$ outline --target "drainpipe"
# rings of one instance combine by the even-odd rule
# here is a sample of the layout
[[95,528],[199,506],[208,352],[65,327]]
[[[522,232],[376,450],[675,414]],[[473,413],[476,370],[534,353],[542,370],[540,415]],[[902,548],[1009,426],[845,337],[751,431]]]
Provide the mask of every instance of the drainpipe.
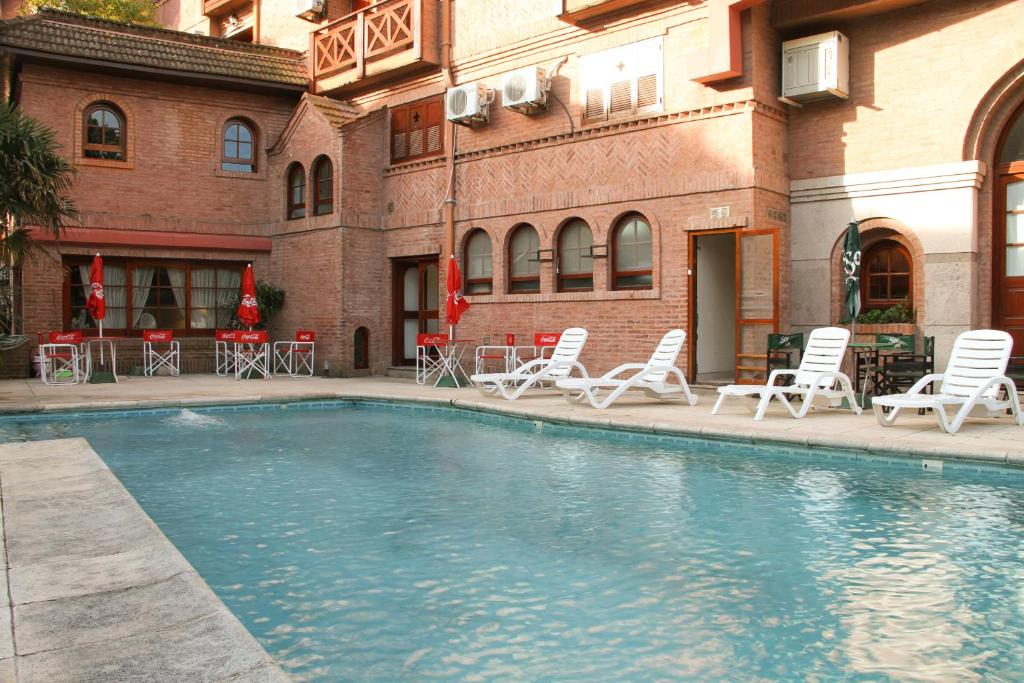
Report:
[[[456,143],[456,127],[454,123],[446,120],[446,137],[449,141],[450,148],[446,159],[447,189],[443,204],[443,217],[445,225],[445,252],[442,256],[442,262],[447,263],[443,256],[454,254],[455,236],[454,216],[455,212],[455,165]],[[454,86],[454,81],[451,70],[452,29],[452,0],[441,0],[441,60],[442,72],[446,89]]]
[[14,69],[13,58],[9,52],[0,51],[0,106],[13,101],[13,73]]

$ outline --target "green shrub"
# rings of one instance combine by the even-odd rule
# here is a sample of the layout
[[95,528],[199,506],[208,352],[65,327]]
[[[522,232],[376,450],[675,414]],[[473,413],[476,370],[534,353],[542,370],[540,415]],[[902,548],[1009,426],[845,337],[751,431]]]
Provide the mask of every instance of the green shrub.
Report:
[[[905,300],[886,309],[875,309],[859,314],[856,320],[857,324],[895,324],[912,323],[916,322],[915,314],[908,301]],[[847,317],[839,321],[843,324],[849,324],[850,320]]]
[[[284,304],[286,293],[283,289],[261,280],[256,280],[257,304],[260,314],[260,322],[255,327],[259,329],[266,329],[272,319]],[[244,326],[233,313],[231,327],[235,329],[240,329]],[[240,301],[240,292],[236,292],[232,304],[232,310],[236,312]]]

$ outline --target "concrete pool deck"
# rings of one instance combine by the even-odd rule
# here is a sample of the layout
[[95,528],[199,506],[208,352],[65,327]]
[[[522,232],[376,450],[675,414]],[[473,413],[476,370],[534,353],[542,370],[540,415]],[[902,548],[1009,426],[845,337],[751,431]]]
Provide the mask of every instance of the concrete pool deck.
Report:
[[287,677],[153,522],[83,438],[0,444],[0,502],[3,516],[2,577],[0,615],[0,681],[267,681],[288,681]]
[[751,442],[772,442],[860,451],[879,454],[952,459],[1024,466],[1024,430],[1009,418],[969,420],[956,436],[941,432],[933,415],[905,414],[893,428],[879,427],[869,410],[857,417],[849,411],[817,411],[800,420],[790,418],[781,407],[774,406],[763,421],[756,423],[741,400],[727,401],[720,416],[710,415],[716,393],[699,389],[700,401],[697,406],[652,401],[639,395],[625,398],[604,411],[568,403],[556,392],[538,392],[515,401],[485,397],[472,388],[451,389],[420,386],[409,380],[379,377],[342,379],[309,378],[236,381],[211,375],[184,375],[180,377],[123,378],[120,384],[45,386],[38,380],[0,380],[0,414],[15,412],[110,409],[132,409],[162,406],[189,406],[263,401],[272,402],[311,399],[375,399],[426,402],[535,419],[585,425]]

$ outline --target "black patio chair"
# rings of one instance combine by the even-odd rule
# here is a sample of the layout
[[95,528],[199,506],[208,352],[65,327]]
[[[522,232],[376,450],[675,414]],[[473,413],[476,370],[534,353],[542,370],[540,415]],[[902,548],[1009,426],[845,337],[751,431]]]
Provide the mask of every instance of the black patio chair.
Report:
[[799,356],[802,352],[804,344],[804,333],[773,333],[768,335],[766,358],[766,369],[769,376],[773,369],[792,369],[798,366],[794,364],[793,355],[797,356],[797,363],[799,363]]

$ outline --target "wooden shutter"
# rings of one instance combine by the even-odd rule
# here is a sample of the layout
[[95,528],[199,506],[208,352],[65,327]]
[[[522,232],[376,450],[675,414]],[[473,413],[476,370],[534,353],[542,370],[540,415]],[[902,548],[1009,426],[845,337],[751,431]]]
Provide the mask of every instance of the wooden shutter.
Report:
[[424,136],[426,125],[426,107],[424,104],[410,105],[409,112],[409,126],[408,149],[408,156],[411,158],[420,157],[424,152]]
[[661,75],[663,71],[662,44],[659,39],[658,41],[645,41],[637,46],[635,58],[635,70],[634,75],[637,93],[636,100],[636,107],[637,111],[659,108],[662,103],[661,82]]
[[426,105],[426,153],[430,154],[443,152],[444,108],[443,98],[428,102]]
[[610,87],[609,116],[622,115],[631,113],[633,109],[632,102],[632,80],[622,80],[611,83]]
[[607,117],[607,112],[605,106],[605,96],[606,90],[603,88],[593,88],[586,91],[585,96],[586,99],[584,107],[584,119],[590,121],[605,120]]
[[391,115],[391,157],[392,163],[402,160],[408,156],[408,141],[410,114],[410,109],[407,105],[392,110]]

